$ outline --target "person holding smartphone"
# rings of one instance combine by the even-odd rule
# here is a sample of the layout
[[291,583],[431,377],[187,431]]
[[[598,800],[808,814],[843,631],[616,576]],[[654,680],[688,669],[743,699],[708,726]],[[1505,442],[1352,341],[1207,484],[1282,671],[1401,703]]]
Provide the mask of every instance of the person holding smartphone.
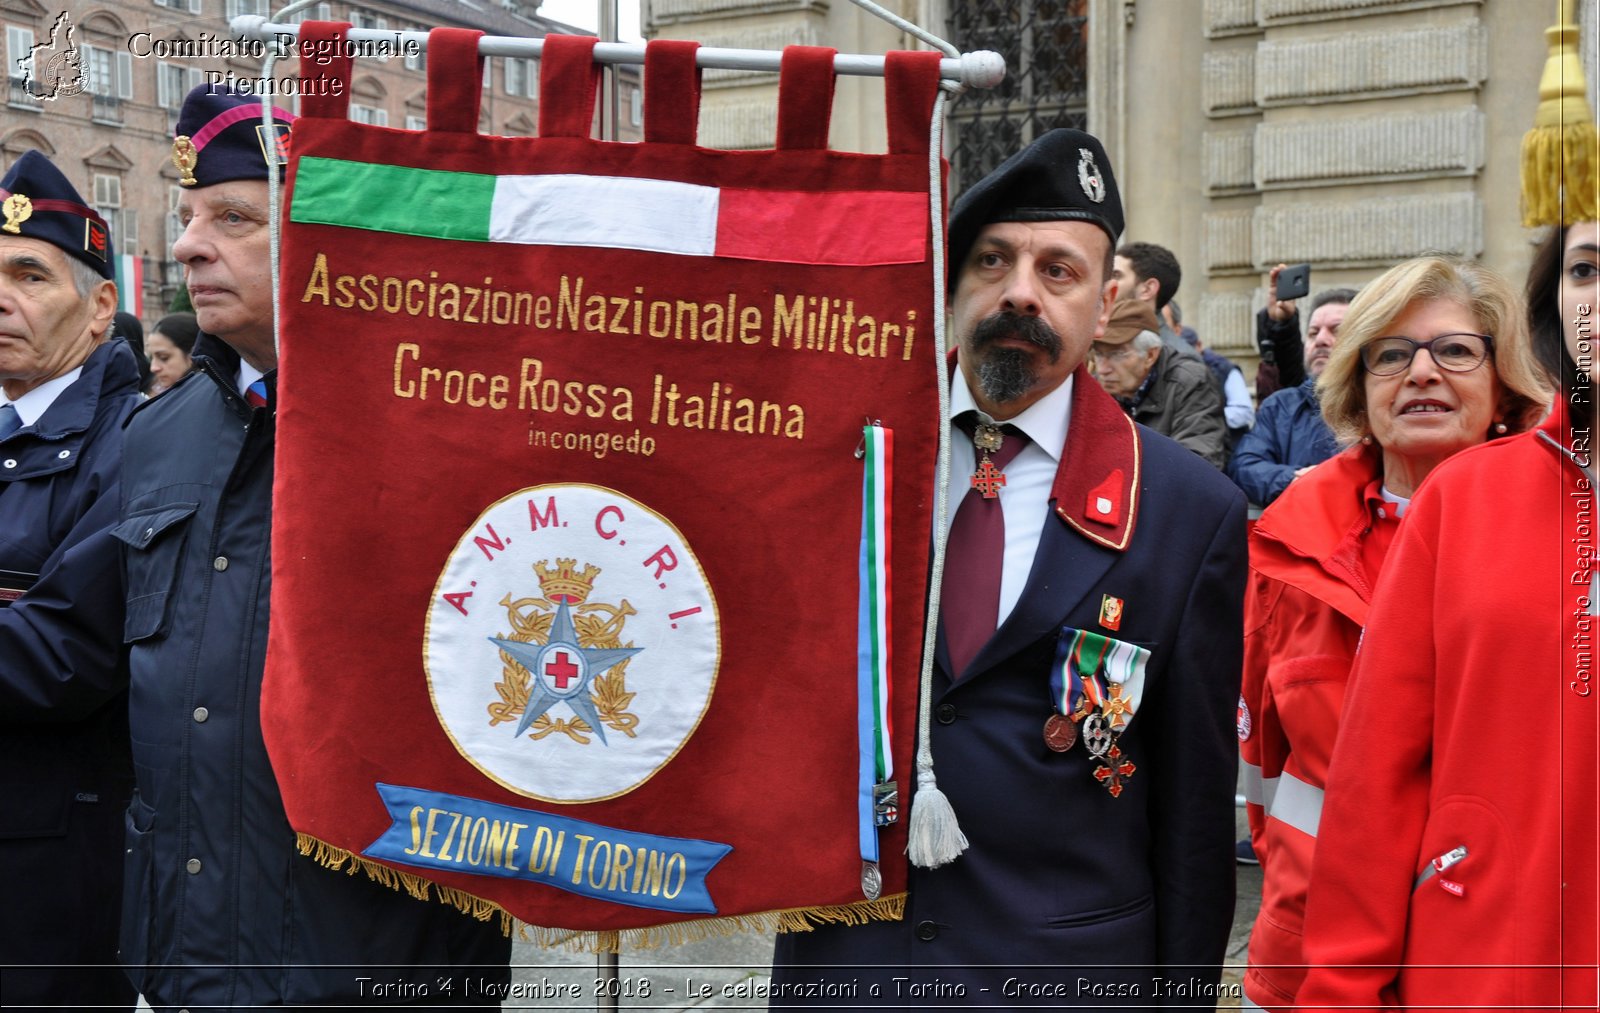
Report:
[[[1226,471],[1253,504],[1266,508],[1295,480],[1336,453],[1338,446],[1322,416],[1315,383],[1331,356],[1349,303],[1355,298],[1355,290],[1347,288],[1326,289],[1312,299],[1306,340],[1300,340],[1299,319],[1294,298],[1280,298],[1279,279],[1288,266],[1280,264],[1269,273],[1267,305],[1257,314],[1257,335],[1265,369],[1270,359],[1276,361],[1278,376],[1286,385],[1261,401],[1253,428],[1239,439]],[[1309,285],[1309,265],[1300,265],[1307,268],[1304,277]]]

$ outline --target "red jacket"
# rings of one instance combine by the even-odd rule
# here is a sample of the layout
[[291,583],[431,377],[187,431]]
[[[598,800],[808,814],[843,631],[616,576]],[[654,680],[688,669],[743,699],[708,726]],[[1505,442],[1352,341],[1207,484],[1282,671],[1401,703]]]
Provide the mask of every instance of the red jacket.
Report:
[[[1597,824],[1597,694],[1590,573],[1596,539],[1593,492],[1583,472],[1556,445],[1569,439],[1560,413],[1535,432],[1465,451],[1436,470],[1413,501],[1378,588],[1355,670],[1331,771],[1306,918],[1305,955],[1313,965],[1297,996],[1301,1008],[1407,1006],[1594,1008],[1596,1003],[1596,871],[1600,858]],[[1580,447],[1586,463],[1590,434],[1582,433]]]
[[1246,602],[1245,660],[1239,727],[1252,841],[1263,868],[1263,901],[1251,935],[1245,990],[1252,1003],[1271,1010],[1291,1007],[1303,973],[1301,928],[1327,773],[1349,674],[1379,566],[1398,523],[1392,507],[1381,500],[1377,456],[1371,448],[1357,447],[1338,455],[1290,485],[1255,524],[1250,541],[1251,580]]

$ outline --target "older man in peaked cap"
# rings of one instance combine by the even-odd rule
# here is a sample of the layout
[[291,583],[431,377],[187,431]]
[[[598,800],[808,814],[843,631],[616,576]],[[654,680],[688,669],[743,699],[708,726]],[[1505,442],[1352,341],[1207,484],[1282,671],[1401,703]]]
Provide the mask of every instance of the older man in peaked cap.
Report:
[[123,816],[131,792],[125,667],[122,663],[118,556],[105,531],[116,518],[122,462],[122,424],[139,399],[136,360],[123,342],[107,340],[117,303],[107,226],[44,155],[29,150],[0,179],[0,494],[0,878],[6,885],[0,909],[0,992],[7,1007],[130,1008],[136,997],[115,965]]
[[1240,676],[1245,556],[1244,498],[1219,473],[1187,449],[1131,421],[1084,368],[1091,344],[1102,335],[1117,292],[1110,261],[1124,218],[1112,168],[1097,138],[1065,128],[1049,132],[974,186],[956,203],[950,219],[951,329],[958,343],[951,401],[951,519],[932,705],[931,748],[938,781],[971,845],[947,865],[912,870],[903,921],[834,926],[779,937],[773,1004],[805,1005],[806,985],[825,980],[827,1000],[848,1005],[1213,1005],[1233,908],[1233,796],[1237,747],[1232,733]]
[[131,646],[131,722],[138,793],[130,812],[127,846],[130,902],[124,912],[123,958],[142,993],[157,1007],[384,1004],[389,996],[437,1004],[469,1004],[508,980],[509,942],[500,927],[299,856],[263,740],[258,711],[267,643],[277,362],[269,270],[269,160],[284,158],[292,117],[279,110],[264,128],[260,99],[202,85],[188,96],[180,114],[172,157],[183,174],[174,257],[183,264],[202,334],[194,347],[194,369],[160,397],[147,402],[131,419],[124,518],[114,532],[126,546],[126,638]]

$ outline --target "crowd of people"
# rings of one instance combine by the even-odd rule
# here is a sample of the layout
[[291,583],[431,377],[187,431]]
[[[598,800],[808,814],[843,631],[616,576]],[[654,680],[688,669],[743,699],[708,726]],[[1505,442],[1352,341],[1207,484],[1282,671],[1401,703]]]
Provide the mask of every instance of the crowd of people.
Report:
[[[1009,1004],[1213,1006],[1235,901],[1233,792],[1242,753],[1251,837],[1265,883],[1244,985],[1247,1003],[1271,1009],[1404,1005],[1573,1007],[1596,1004],[1596,711],[1589,672],[1592,584],[1592,322],[1600,291],[1600,223],[1557,215],[1522,292],[1492,271],[1462,258],[1421,257],[1309,301],[1305,330],[1271,274],[1256,330],[1263,361],[1253,405],[1241,368],[1206,348],[1174,300],[1182,274],[1170,250],[1123,239],[1124,213],[1110,157],[1090,133],[1048,131],[960,196],[949,219],[952,468],[927,763],[915,791],[949,801],[949,834],[911,870],[904,920],[832,925],[779,936],[773,1006],[813,1004],[802,984],[858,1006],[868,985],[930,1005],[992,1002],[1004,980]],[[185,100],[176,132],[191,141],[173,257],[184,265],[194,312],[166,315],[144,339],[118,321],[105,224],[42,153],[23,154],[0,179],[8,226],[0,236],[0,662],[0,853],[9,889],[0,924],[6,1005],[128,1009],[141,993],[155,1009],[362,1002],[361,973],[384,966],[388,982],[508,975],[509,940],[491,924],[298,856],[261,735],[259,706],[268,635],[277,365],[269,275],[269,176],[255,97],[202,85]],[[1188,991],[1152,995],[1151,968]],[[1007,478],[1001,491],[973,476],[996,468]]]

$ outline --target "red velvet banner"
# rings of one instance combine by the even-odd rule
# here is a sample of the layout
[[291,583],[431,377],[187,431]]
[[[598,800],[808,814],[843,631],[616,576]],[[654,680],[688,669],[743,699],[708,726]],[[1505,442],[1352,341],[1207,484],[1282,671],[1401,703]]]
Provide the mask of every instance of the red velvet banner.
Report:
[[[883,589],[888,636],[866,650],[887,656],[893,780],[909,794],[937,416],[927,154],[938,54],[891,54],[887,83],[889,155],[827,151],[832,51],[796,49],[784,54],[776,150],[731,152],[695,147],[700,82],[693,43],[651,43],[646,66],[644,144],[591,139],[597,74],[590,39],[550,36],[542,58],[540,138],[500,138],[477,133],[482,71],[474,32],[440,29],[429,36],[428,130],[408,131],[348,123],[349,60],[302,69],[343,85],[338,96],[308,96],[294,131],[284,230],[272,627],[262,722],[287,811],[304,849],[332,864],[352,860],[388,881],[544,926],[603,932],[766,913],[748,923],[797,927],[805,912],[895,917],[906,883],[904,821],[872,831],[871,778],[861,773],[874,703],[857,675],[862,636],[863,422],[892,431],[892,470],[881,479],[891,576]],[[875,903],[862,874],[874,833],[883,885]],[[338,38],[343,26],[307,23],[301,45]]]

